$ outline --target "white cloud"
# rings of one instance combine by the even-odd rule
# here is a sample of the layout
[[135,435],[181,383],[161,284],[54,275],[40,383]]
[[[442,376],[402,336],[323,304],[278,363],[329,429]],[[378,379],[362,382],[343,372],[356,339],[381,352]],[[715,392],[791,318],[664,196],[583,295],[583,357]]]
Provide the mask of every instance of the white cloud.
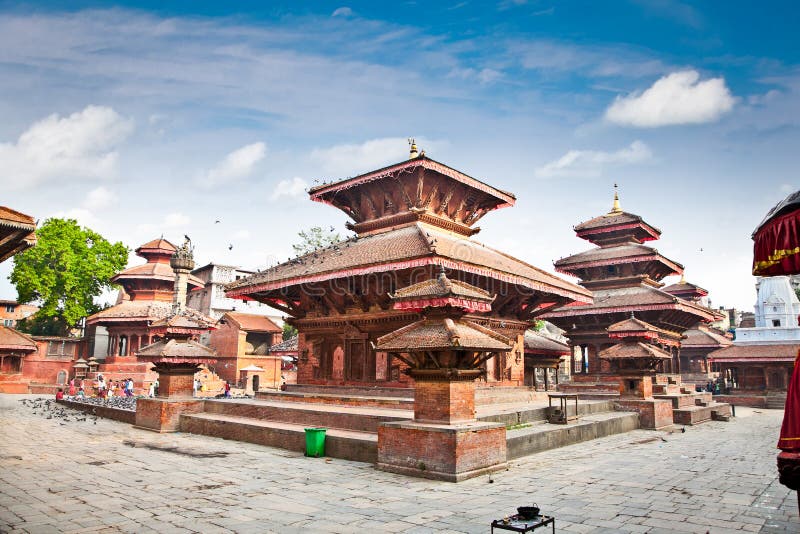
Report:
[[247,177],[252,173],[257,163],[263,159],[266,153],[266,145],[262,142],[256,142],[242,147],[230,153],[220,162],[214,167],[208,171],[199,179],[199,183],[205,187],[212,187],[224,184]]
[[167,230],[180,230],[186,232],[189,228],[191,222],[191,218],[183,213],[179,212],[168,213],[159,223],[145,223],[137,225],[137,230],[140,232],[160,232],[162,233]]
[[66,211],[61,211],[53,214],[53,217],[65,219],[74,219],[82,226],[96,230],[99,225],[99,220],[90,210],[82,208],[73,208]]
[[671,73],[659,79],[649,88],[641,93],[636,93],[623,97],[617,97],[613,104],[606,110],[605,116],[607,120],[622,125],[647,128],[671,125],[708,123],[715,121],[733,108],[735,100],[726,86],[724,78],[713,78],[701,82],[699,72],[692,70]]
[[601,175],[605,167],[640,163],[650,160],[652,156],[652,152],[646,144],[638,140],[627,147],[613,152],[586,150],[571,150],[561,157],[536,169],[535,175],[541,178],[564,177],[592,177]]
[[106,208],[114,204],[118,198],[116,194],[103,186],[99,186],[89,192],[83,202],[83,207],[90,210],[94,210]]
[[125,118],[109,107],[89,106],[83,110],[64,117],[54,114],[36,122],[23,132],[15,143],[0,143],[0,184],[10,189],[24,189],[52,180],[69,178],[82,179],[87,178],[98,179],[107,178],[115,173],[117,158],[116,148],[126,139],[133,129],[133,121]]
[[331,17],[351,17],[354,15],[354,11],[349,7],[344,6],[338,8],[332,13]]
[[291,179],[281,180],[276,186],[271,196],[271,200],[276,200],[282,197],[298,197],[304,194],[308,188],[308,184],[302,179],[298,177],[295,177]]
[[[348,174],[368,171],[401,161],[407,158],[409,153],[407,138],[381,138],[372,140],[359,144],[346,144],[338,145],[325,149],[314,149],[311,154],[311,159],[321,164],[324,171],[335,174],[334,179],[344,178]],[[432,149],[431,142],[417,137],[417,144],[420,149]]]
[[237,231],[232,234],[233,239],[238,240],[249,240],[252,236],[251,232],[250,231],[246,229],[242,229]]

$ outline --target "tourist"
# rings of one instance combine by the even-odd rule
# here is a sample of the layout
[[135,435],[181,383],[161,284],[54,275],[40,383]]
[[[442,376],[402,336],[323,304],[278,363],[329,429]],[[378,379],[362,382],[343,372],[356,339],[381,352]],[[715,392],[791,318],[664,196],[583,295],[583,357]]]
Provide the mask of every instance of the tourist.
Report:
[[126,397],[132,397],[134,392],[134,385],[133,380],[132,378],[128,378],[125,383],[125,393]]
[[82,386],[78,389],[77,393],[77,397],[80,398],[85,398],[84,388]]
[[148,397],[153,398],[155,395],[155,390],[156,384],[155,382],[151,382],[149,386],[148,393]]
[[229,382],[227,381],[225,381],[224,388],[224,394],[225,398],[230,398],[231,396],[231,392],[230,394],[231,387]]
[[56,394],[55,398],[58,402],[58,400],[62,400],[64,397],[64,393],[63,388],[59,388]]
[[198,392],[199,386],[199,380],[196,378],[194,378],[193,383],[193,396],[195,396],[196,397]]
[[154,396],[158,396],[159,394],[159,382],[157,378],[154,383]]
[[69,381],[69,396],[75,396],[76,390],[75,378],[74,378]]
[[109,381],[108,387],[106,391],[106,398],[111,398],[113,397],[118,386],[118,385],[113,382],[114,381]]

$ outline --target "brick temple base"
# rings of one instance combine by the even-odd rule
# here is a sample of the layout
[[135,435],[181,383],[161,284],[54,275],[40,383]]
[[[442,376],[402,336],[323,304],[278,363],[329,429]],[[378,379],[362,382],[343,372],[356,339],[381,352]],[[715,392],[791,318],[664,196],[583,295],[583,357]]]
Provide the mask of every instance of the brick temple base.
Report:
[[464,381],[420,381],[415,384],[414,421],[424,423],[440,423],[449,424],[475,421],[475,387],[474,380]]
[[668,400],[652,399],[626,399],[622,398],[614,402],[624,411],[634,411],[639,413],[640,425],[641,429],[660,429],[672,425],[673,421],[672,403]]
[[378,459],[376,467],[381,470],[419,477],[456,482],[505,468],[507,464],[506,445],[506,430],[503,424],[475,422],[448,425],[413,422],[385,422],[378,428]]
[[203,412],[204,400],[185,399],[137,398],[135,427],[165,433],[180,431],[180,415]]

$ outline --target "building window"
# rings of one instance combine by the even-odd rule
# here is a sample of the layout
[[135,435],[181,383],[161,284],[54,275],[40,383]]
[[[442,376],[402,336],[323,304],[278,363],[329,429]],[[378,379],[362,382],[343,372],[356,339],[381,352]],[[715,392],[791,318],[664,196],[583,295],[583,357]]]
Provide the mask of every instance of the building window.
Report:
[[4,319],[3,324],[7,327],[13,327],[14,325],[14,320],[8,319]]
[[775,327],[780,327],[781,325],[781,321],[777,319],[773,319],[772,322],[772,326]]
[[6,312],[11,313],[13,313],[15,310],[15,305],[13,304],[7,304],[6,307]]

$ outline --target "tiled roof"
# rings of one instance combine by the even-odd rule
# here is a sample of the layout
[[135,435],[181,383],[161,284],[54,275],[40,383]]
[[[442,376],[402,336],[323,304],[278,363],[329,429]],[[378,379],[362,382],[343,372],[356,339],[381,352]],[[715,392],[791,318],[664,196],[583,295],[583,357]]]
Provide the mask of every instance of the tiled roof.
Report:
[[599,216],[579,224],[574,227],[574,231],[579,231],[633,223],[643,223],[660,233],[660,230],[646,223],[641,216],[625,212],[620,212],[616,213],[611,213]]
[[112,322],[115,320],[137,320],[144,321],[148,320],[153,321],[170,316],[172,313],[173,306],[171,302],[154,301],[123,301],[121,303],[101,311],[87,318],[87,324],[98,323],[108,320]]
[[200,312],[191,308],[185,308],[177,313],[172,313],[168,316],[152,322],[150,327],[168,329],[173,328],[181,330],[190,329],[207,329],[213,325],[216,321],[210,317],[206,316]]
[[511,341],[498,333],[476,324],[465,320],[459,320],[455,321],[449,318],[442,319],[426,319],[413,323],[381,337],[377,341],[376,350],[391,352],[405,352],[411,350],[460,350],[509,351],[512,345]]
[[607,329],[608,333],[617,332],[655,332],[660,331],[660,329],[646,322],[631,316],[630,318],[611,325]]
[[137,254],[143,250],[160,250],[165,252],[174,252],[178,249],[176,246],[167,240],[162,238],[158,238],[148,242],[138,247],[135,251]]
[[440,273],[436,278],[421,282],[405,288],[398,289],[392,297],[394,299],[414,299],[452,296],[477,300],[492,301],[493,299],[489,292],[475,286],[456,280],[450,280],[444,273]]
[[299,350],[298,341],[298,336],[294,336],[290,338],[272,346],[268,349],[270,353],[291,352],[295,353]]
[[700,327],[695,327],[684,332],[684,338],[681,342],[681,347],[689,348],[694,347],[723,347],[731,345],[732,341],[723,336],[716,333]]
[[559,341],[549,338],[531,330],[527,330],[524,335],[524,344],[525,352],[537,354],[542,353],[546,353],[569,354],[570,349],[568,345]]
[[591,301],[591,293],[587,290],[475,241],[459,237],[421,223],[416,223],[408,226],[338,243],[227,285],[228,296],[240,296],[294,285],[378,272],[384,272],[427,265],[440,265],[452,269],[503,280],[537,290],[584,301]]
[[242,312],[227,312],[225,315],[235,321],[242,330],[258,332],[282,332],[281,328],[277,326],[274,322],[267,317],[261,315],[241,313]]
[[760,361],[769,361],[792,362],[796,359],[800,350],[800,343],[788,343],[784,344],[740,345],[734,344],[724,348],[713,351],[708,355],[709,359],[718,362],[746,362],[751,360]]
[[[175,278],[175,273],[169,264],[149,262],[144,264],[129,268],[119,273],[112,277],[111,281],[117,283],[121,280],[140,279],[156,279],[174,282]],[[206,284],[194,275],[189,274],[187,280],[189,287],[202,287]]]
[[26,229],[31,231],[35,230],[35,222],[33,217],[4,206],[0,206],[0,225],[11,226],[15,228]]
[[671,267],[677,272],[682,270],[683,266],[661,255],[658,250],[648,246],[639,244],[627,244],[623,245],[596,248],[557,260],[554,264],[558,269],[583,264],[596,264],[611,265],[621,263],[633,263],[639,261],[652,261],[657,259]]
[[0,326],[0,350],[9,350],[31,352],[35,351],[37,348],[36,342],[29,336],[16,330],[4,326]]
[[678,283],[671,284],[660,289],[668,293],[682,294],[689,293],[698,293],[703,295],[707,295],[708,291],[701,287],[694,284],[687,282],[683,281]]
[[206,346],[191,340],[166,339],[162,339],[139,350],[136,354],[136,358],[157,363],[214,363],[216,360],[216,351]]
[[712,310],[669,294],[649,286],[636,286],[636,287],[601,289],[594,291],[594,303],[589,305],[571,305],[563,306],[551,312],[543,314],[541,318],[547,320],[551,318],[626,311],[636,311],[640,309],[679,309],[705,320],[714,320],[715,314]]
[[480,190],[495,197],[506,205],[513,205],[515,197],[512,193],[495,188],[458,170],[424,156],[403,161],[350,178],[343,179],[332,183],[319,185],[311,188],[309,194],[312,200],[319,200],[325,194],[383,178],[397,171],[407,170],[420,167],[437,172],[464,184]]
[[641,342],[630,343],[630,341],[625,343],[619,343],[599,352],[599,358],[608,360],[635,359],[660,359],[667,360],[671,359],[670,354],[654,345]]

